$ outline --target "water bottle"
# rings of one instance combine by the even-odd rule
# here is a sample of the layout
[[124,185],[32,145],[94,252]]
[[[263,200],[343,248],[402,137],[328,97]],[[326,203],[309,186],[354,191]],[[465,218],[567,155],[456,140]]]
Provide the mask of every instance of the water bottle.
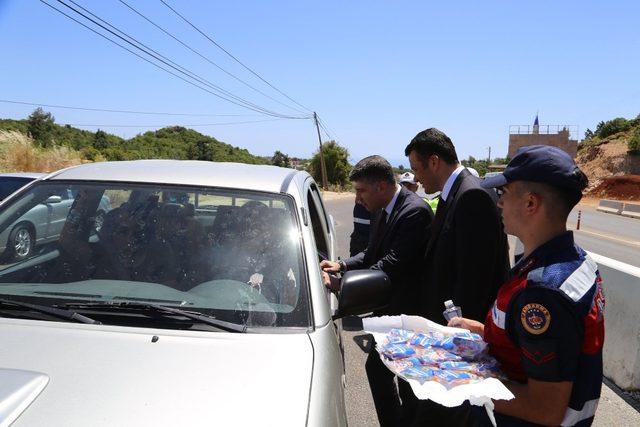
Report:
[[457,317],[462,317],[461,309],[459,306],[455,306],[452,300],[448,300],[444,302],[445,308],[443,315],[447,321],[447,322],[451,320],[452,318]]

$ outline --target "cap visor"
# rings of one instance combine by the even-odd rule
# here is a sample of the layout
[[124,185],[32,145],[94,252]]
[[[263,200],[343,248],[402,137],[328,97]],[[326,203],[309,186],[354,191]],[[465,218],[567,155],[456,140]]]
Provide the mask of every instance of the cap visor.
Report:
[[499,175],[494,176],[487,178],[485,178],[481,183],[481,187],[486,188],[494,188],[503,186],[507,184],[508,183],[506,178],[503,173]]

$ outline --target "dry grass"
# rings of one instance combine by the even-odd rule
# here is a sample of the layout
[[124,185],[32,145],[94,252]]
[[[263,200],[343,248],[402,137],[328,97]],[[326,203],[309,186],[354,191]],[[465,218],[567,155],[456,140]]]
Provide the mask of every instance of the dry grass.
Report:
[[32,139],[21,133],[13,131],[0,131],[0,171],[5,172],[51,172],[71,166],[80,164],[85,161],[79,152],[64,146],[56,146],[49,149],[44,149],[36,147]]

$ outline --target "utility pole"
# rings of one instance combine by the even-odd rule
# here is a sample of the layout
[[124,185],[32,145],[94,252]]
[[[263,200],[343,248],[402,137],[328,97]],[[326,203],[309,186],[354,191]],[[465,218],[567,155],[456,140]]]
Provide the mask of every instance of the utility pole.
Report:
[[489,145],[488,150],[488,162],[490,165],[491,161],[491,148]]
[[313,115],[317,131],[319,143],[320,151],[321,170],[322,178],[322,185],[324,190],[327,190],[328,188],[327,174],[325,161],[322,144],[322,141],[320,133],[318,120],[317,113],[314,111]]

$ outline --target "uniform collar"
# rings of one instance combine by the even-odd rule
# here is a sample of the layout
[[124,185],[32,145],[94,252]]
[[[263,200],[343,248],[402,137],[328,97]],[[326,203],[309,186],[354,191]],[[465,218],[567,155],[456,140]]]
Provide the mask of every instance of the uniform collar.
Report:
[[520,260],[511,270],[511,275],[521,275],[530,270],[535,266],[540,264],[548,255],[570,249],[575,247],[574,237],[572,231],[566,231],[544,243],[538,247],[527,257]]
[[442,200],[446,201],[449,194],[458,176],[465,168],[464,166],[460,165],[459,165],[452,173],[448,178],[443,188],[440,196]]

